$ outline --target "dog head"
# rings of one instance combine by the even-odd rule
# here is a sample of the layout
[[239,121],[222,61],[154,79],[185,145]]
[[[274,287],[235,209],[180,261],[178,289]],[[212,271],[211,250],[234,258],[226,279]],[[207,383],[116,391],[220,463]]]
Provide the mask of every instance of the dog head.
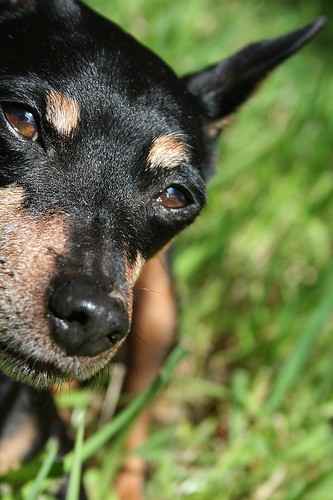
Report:
[[0,6],[0,229],[0,368],[10,377],[42,387],[52,382],[72,379],[85,380],[108,363],[128,333],[131,317],[133,286],[145,261],[155,254],[196,218],[205,202],[205,182],[209,174],[213,147],[219,133],[230,117],[254,91],[259,82],[276,66],[313,37],[323,24],[323,19],[286,36],[253,44],[226,60],[195,74],[180,79],[155,55],[113,24],[73,0],[54,0],[1,1]]

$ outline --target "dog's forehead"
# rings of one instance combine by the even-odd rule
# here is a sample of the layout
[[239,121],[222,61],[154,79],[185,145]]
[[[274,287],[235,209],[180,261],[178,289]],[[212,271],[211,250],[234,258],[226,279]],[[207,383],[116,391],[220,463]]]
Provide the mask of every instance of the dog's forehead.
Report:
[[[32,102],[36,99],[46,102],[46,115],[61,130],[70,131],[79,120],[91,122],[95,114],[99,124],[103,121],[103,114],[111,117],[115,126],[131,127],[135,121],[145,121],[145,126],[152,129],[152,137],[179,131],[180,124],[186,126],[191,120],[194,108],[191,97],[171,69],[154,54],[114,24],[89,10],[85,6],[67,1],[63,2],[51,1],[49,9],[44,1],[36,1],[37,8],[28,7],[16,16],[2,17],[0,8],[0,45],[7,48],[0,53],[0,82],[8,80],[12,92],[17,92],[18,100]],[[73,9],[61,8],[61,4],[72,5]]]
[[[42,212],[49,203],[70,204],[62,185],[67,186],[73,200],[80,200],[83,192],[89,193],[93,189],[101,193],[98,199],[109,200],[111,196],[102,194],[116,192],[120,196],[118,187],[127,179],[123,191],[124,195],[141,189],[140,182],[147,184],[147,170],[154,180],[158,171],[166,175],[177,166],[199,172],[201,163],[200,116],[191,97],[173,71],[155,55],[112,23],[93,13],[80,4],[63,2],[77,7],[73,12],[61,11],[61,1],[50,0],[50,12],[46,0],[35,0],[42,7],[25,9],[20,15],[0,18],[0,45],[6,49],[0,52],[0,98],[5,90],[5,100],[35,109],[40,126],[40,138],[48,155],[35,162],[32,168],[18,167],[15,179],[23,183],[37,211]],[[25,149],[20,152],[25,158],[24,166],[33,163]],[[48,179],[40,191],[40,178]],[[44,153],[41,149],[35,152],[41,157]],[[59,11],[53,9],[55,4]]]
[[96,90],[94,84],[107,86],[111,84],[113,88],[121,87],[123,91],[127,89],[134,94],[139,95],[152,85],[170,89],[178,80],[170,68],[154,54],[112,22],[96,14],[81,4],[77,4],[77,9],[74,13],[60,10],[60,6],[69,2],[51,2],[50,3],[58,6],[58,10],[50,8],[50,13],[46,8],[27,9],[16,16],[1,16],[1,3],[0,7],[0,42],[2,49],[0,55],[0,72],[4,77],[8,74],[38,75],[39,79],[62,84],[69,87],[82,79],[86,85],[87,95]]

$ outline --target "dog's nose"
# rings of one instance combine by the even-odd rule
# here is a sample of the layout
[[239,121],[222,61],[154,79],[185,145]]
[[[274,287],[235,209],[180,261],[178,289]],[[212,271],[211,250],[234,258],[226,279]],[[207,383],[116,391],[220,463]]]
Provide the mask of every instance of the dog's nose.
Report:
[[66,354],[93,357],[109,349],[126,336],[129,328],[128,315],[123,304],[120,299],[114,298],[97,286],[86,281],[75,278],[58,284],[51,295],[49,303],[50,318],[53,324],[53,337],[57,344],[65,350]]

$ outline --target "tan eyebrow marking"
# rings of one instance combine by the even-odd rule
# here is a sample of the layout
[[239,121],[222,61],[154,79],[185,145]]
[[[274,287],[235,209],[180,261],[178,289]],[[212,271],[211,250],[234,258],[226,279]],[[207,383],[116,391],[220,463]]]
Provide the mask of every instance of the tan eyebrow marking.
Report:
[[147,166],[154,168],[173,168],[188,160],[187,152],[185,143],[177,136],[170,134],[162,136],[154,140],[147,157]]
[[60,133],[66,135],[70,135],[76,128],[79,122],[80,116],[80,112],[79,107],[76,101],[68,96],[63,95],[53,91],[47,91],[46,103],[47,107],[46,116],[47,119],[54,128]]

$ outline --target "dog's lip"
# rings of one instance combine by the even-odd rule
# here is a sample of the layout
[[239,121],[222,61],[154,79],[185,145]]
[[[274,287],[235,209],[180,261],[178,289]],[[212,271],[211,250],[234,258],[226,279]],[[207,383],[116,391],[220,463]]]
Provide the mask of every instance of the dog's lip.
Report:
[[7,346],[0,342],[0,369],[8,376],[22,383],[28,384],[40,389],[47,388],[55,384],[61,384],[72,381],[82,381],[91,378],[107,364],[113,356],[111,350],[99,357],[101,359],[95,361],[94,366],[86,366],[84,362],[87,358],[83,358],[66,356],[69,361],[77,360],[78,364],[75,369],[71,366],[65,364],[63,369],[55,363],[51,361],[43,361],[24,354],[14,351]]
[[55,382],[65,382],[71,378],[51,362],[43,361],[38,360],[13,351],[9,347],[4,345],[0,341],[0,363],[1,367],[7,375],[15,378],[20,381],[35,385],[39,387],[43,387],[48,386]]

